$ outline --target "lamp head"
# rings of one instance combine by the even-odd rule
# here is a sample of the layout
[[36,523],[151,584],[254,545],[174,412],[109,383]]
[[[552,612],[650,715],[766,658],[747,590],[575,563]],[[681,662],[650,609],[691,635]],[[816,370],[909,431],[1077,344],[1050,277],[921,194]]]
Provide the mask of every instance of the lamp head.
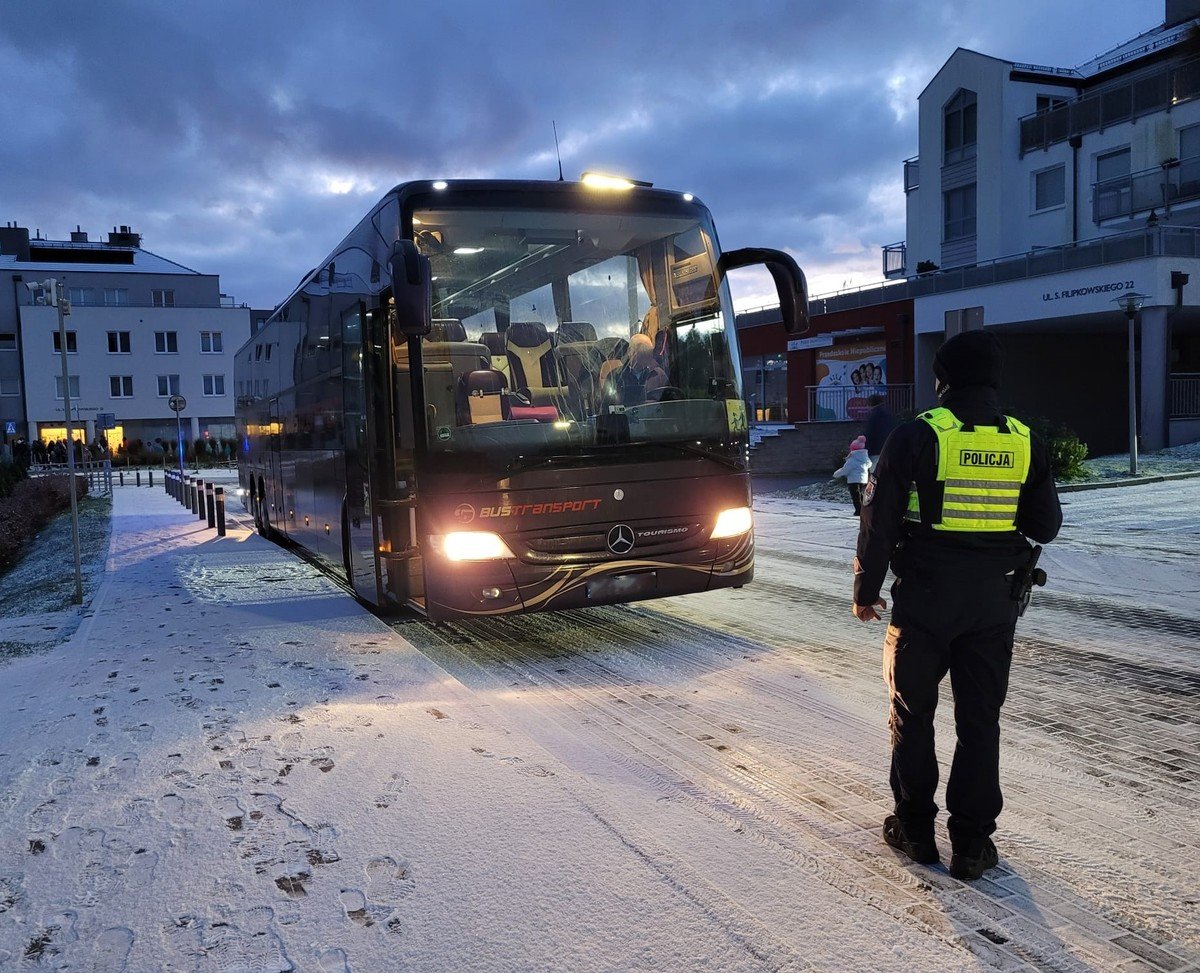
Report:
[[1130,317],[1134,316],[1142,307],[1146,299],[1146,295],[1141,294],[1134,292],[1128,292],[1114,299],[1114,301],[1125,314]]

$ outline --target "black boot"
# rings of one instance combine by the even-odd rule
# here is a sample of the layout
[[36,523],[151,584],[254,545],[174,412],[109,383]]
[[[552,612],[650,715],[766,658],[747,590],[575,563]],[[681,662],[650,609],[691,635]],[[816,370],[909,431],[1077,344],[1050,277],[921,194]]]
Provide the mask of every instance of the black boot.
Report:
[[951,875],[959,880],[972,881],[979,879],[984,872],[998,864],[998,852],[990,837],[975,838],[968,847],[954,849],[949,870]]
[[884,822],[883,834],[885,842],[890,846],[899,850],[913,861],[920,864],[931,865],[940,862],[939,853],[931,831],[927,837],[910,836],[906,831],[904,824],[897,815],[889,815]]

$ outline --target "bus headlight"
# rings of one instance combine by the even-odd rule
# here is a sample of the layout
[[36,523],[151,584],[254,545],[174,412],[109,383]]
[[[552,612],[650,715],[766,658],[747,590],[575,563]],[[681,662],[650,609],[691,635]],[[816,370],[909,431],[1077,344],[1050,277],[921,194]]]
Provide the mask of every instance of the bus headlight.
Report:
[[459,531],[431,538],[435,548],[450,561],[480,561],[509,558],[514,558],[513,553],[501,538],[493,532],[471,531]]
[[724,510],[718,515],[711,539],[719,539],[737,537],[752,530],[753,524],[751,511],[749,507],[744,506]]

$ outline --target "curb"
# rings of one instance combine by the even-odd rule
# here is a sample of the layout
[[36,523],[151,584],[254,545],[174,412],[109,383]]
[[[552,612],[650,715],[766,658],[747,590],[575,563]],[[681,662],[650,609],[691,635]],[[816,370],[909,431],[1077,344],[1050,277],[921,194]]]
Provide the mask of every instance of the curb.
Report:
[[1143,477],[1119,479],[1111,481],[1102,481],[1087,483],[1058,485],[1056,490],[1060,493],[1078,492],[1092,490],[1135,486],[1165,482],[1173,480],[1189,479],[1200,477],[1200,470],[1176,473],[1169,473]]

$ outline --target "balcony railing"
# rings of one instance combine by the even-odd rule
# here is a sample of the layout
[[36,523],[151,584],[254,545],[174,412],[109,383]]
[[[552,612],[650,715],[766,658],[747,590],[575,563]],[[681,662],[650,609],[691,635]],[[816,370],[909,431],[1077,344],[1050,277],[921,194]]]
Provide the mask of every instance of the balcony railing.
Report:
[[1160,67],[1156,70],[1101,87],[1067,104],[1024,116],[1019,120],[1021,154],[1066,140],[1072,136],[1099,131],[1118,123],[1134,120],[1141,116],[1165,110],[1175,105],[1200,97],[1200,57],[1185,62]]
[[1135,215],[1161,209],[1163,218],[1169,217],[1171,204],[1200,199],[1200,156],[1180,161],[1093,184],[1093,220],[1098,224],[1105,220],[1116,218],[1131,218]]
[[890,279],[904,276],[906,271],[906,242],[900,242],[883,246],[883,277]]
[[895,413],[907,412],[912,409],[914,387],[910,384],[889,385],[883,386],[848,386],[832,385],[808,386],[808,422],[864,420],[871,408],[868,402],[869,396],[882,395],[888,407]]
[[[1200,227],[1160,225],[997,259],[992,261],[939,271],[887,282],[862,286],[812,298],[809,303],[810,314],[817,315],[982,286],[1159,256],[1182,257],[1200,257]],[[743,310],[738,315],[738,327],[753,327],[779,322],[778,304]]]
[[913,157],[904,161],[904,189],[906,193],[919,188],[919,157]]
[[1170,418],[1200,418],[1200,373],[1178,373],[1170,376],[1169,385]]

